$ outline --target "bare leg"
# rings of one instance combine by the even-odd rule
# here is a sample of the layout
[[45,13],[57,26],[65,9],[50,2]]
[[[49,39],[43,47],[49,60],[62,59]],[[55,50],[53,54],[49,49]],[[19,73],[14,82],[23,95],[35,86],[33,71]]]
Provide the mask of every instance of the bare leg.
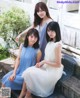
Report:
[[27,83],[23,82],[23,86],[20,94],[18,98],[23,98],[26,94],[26,90],[27,92],[26,88],[26,84]]
[[25,97],[26,98],[32,98],[31,94],[28,90]]

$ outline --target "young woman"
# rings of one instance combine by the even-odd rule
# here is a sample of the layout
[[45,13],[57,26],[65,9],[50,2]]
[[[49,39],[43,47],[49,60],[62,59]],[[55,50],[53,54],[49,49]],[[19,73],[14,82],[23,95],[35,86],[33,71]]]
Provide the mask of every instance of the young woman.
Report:
[[[47,27],[47,28],[46,32],[47,31],[46,35],[47,41],[48,42],[46,47],[45,50],[45,56],[44,60],[38,63],[33,67],[31,67],[25,70],[22,76],[24,79],[24,86],[22,90],[23,91],[25,91],[27,87],[27,92],[27,93],[25,98],[31,98],[30,92],[31,93],[37,96],[39,96],[45,98],[43,97],[47,97],[53,93],[55,86],[57,82],[61,77],[63,72],[63,65],[61,63],[61,48],[62,50],[61,38],[59,24],[56,22],[50,22]],[[20,97],[18,98],[22,98],[23,94],[21,91]]]
[[34,14],[34,21],[32,26],[27,29],[17,36],[16,41],[18,41],[20,37],[24,34],[26,34],[28,29],[32,28],[32,27],[37,29],[39,32],[40,40],[39,45],[40,43],[40,48],[42,52],[42,60],[44,57],[44,50],[47,43],[46,38],[46,28],[48,23],[52,21],[52,20],[49,13],[48,9],[45,3],[44,2],[40,2],[36,4]]
[[2,79],[2,86],[10,87],[12,90],[21,90],[22,89],[23,79],[22,77],[21,77],[25,69],[27,69],[27,68],[35,65],[37,61],[38,62],[39,62],[41,58],[41,51],[39,49],[39,45],[38,41],[39,43],[39,38],[38,31],[37,30],[33,28],[34,29],[30,29],[27,33],[26,37],[25,38],[24,44],[20,46],[19,52],[19,56],[18,54],[15,65],[14,70],[13,70],[5,75]]

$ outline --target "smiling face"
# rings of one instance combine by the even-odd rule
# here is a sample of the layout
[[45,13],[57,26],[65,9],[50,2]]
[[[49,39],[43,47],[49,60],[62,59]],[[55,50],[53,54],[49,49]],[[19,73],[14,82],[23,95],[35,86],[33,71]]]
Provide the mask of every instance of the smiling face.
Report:
[[37,37],[35,37],[32,33],[29,37],[28,35],[28,44],[29,46],[33,46],[37,41],[38,40]]
[[38,10],[37,14],[42,20],[46,15],[46,12],[44,11],[40,8],[39,7],[39,12]]

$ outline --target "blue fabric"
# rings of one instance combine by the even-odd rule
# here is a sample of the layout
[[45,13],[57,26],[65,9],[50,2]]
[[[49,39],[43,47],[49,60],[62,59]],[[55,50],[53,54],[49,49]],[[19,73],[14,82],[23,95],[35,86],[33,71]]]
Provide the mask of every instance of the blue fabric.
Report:
[[47,23],[44,25],[43,26],[41,31],[39,30],[40,42],[40,47],[42,54],[42,56],[41,60],[45,59],[44,58],[44,51],[47,43],[46,38],[46,31]]
[[12,90],[21,90],[22,89],[23,79],[21,76],[22,76],[23,71],[29,67],[34,66],[36,63],[37,49],[35,49],[31,47],[26,47],[28,48],[22,47],[21,56],[20,60],[20,64],[17,70],[15,79],[13,79],[15,80],[11,82],[10,80],[9,82],[9,78],[12,73],[13,73],[13,70],[6,74],[2,79],[2,83],[7,87],[11,87]]

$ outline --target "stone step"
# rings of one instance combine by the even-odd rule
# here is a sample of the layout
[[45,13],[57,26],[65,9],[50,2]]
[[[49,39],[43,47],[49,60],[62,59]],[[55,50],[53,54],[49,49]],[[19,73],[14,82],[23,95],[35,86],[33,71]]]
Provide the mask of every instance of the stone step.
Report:
[[61,90],[64,95],[68,98],[80,98],[80,80],[73,76],[72,77],[66,80],[67,81],[62,81],[62,83]]

